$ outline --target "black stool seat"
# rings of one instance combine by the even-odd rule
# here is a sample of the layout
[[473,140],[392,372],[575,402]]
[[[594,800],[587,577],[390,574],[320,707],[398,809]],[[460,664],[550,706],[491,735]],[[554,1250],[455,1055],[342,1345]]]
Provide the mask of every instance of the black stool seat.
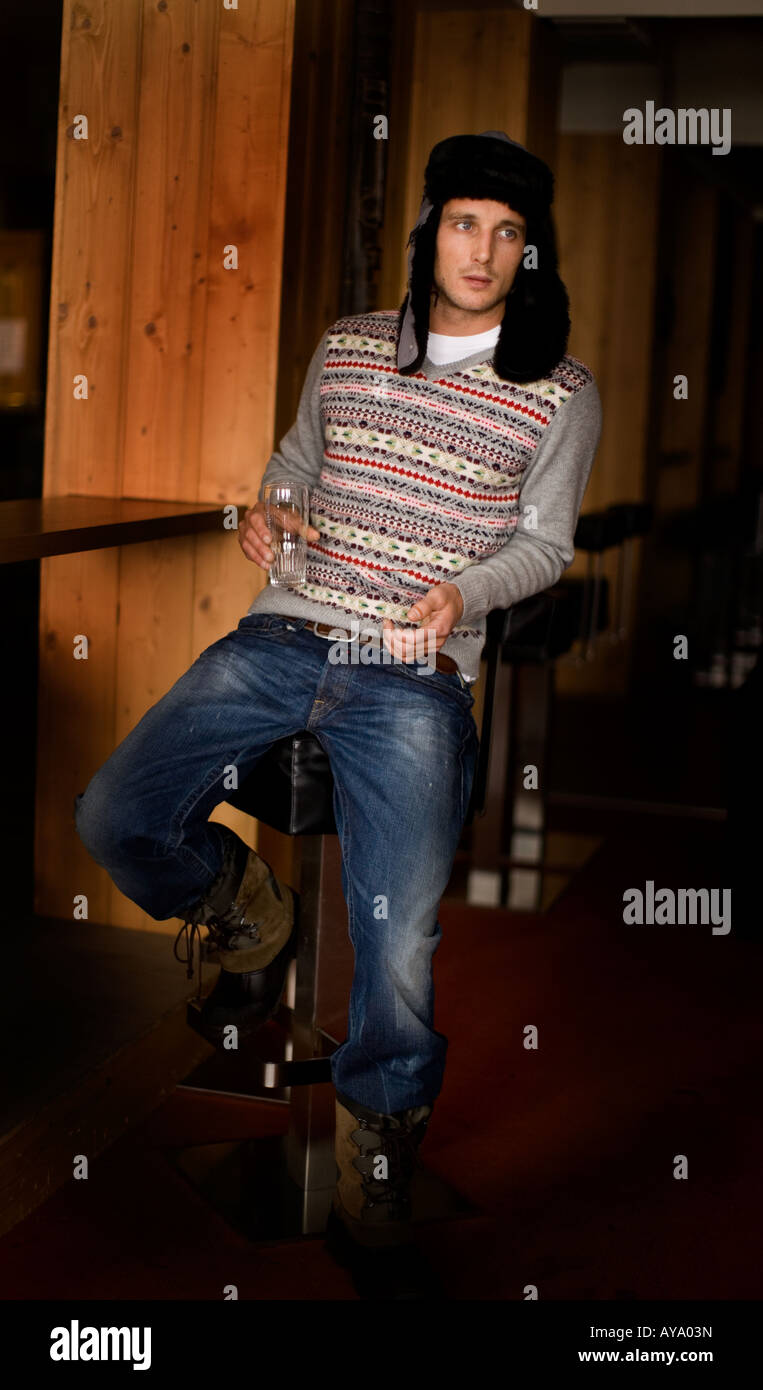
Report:
[[624,502],[610,505],[607,511],[608,517],[616,519],[616,525],[622,528],[622,537],[626,539],[647,534],[651,526],[653,515],[653,508],[651,504],[646,502]]
[[[625,508],[613,506],[604,511],[588,513],[580,516],[577,523],[574,539],[574,548],[585,552],[600,553],[621,543],[626,533],[626,526],[629,516]],[[634,517],[632,524],[637,524]]]
[[[571,579],[561,582],[549,589],[520,602],[507,612],[501,651],[501,662],[516,664],[542,663],[554,660],[570,650],[580,632],[584,607],[585,585],[583,581]],[[606,626],[607,600],[607,580],[602,580],[601,626]]]
[[227,802],[277,830],[290,836],[336,834],[337,830],[333,809],[333,778],[327,753],[315,735],[304,730],[276,741],[259,760],[240,787],[228,795]]

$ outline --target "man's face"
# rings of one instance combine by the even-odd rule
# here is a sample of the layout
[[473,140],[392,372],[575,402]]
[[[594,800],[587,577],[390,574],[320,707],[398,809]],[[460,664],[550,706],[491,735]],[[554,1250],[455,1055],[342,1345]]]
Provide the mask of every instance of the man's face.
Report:
[[478,315],[484,315],[504,301],[511,287],[524,250],[526,227],[525,218],[505,203],[484,199],[450,199],[444,204],[437,234],[433,282],[440,296],[438,303]]

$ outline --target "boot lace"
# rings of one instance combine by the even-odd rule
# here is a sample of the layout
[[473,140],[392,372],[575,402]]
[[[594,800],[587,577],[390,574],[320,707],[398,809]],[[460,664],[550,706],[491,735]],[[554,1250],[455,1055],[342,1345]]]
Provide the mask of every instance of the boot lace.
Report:
[[[202,958],[202,945],[214,944],[226,949],[234,949],[237,942],[242,938],[253,943],[259,943],[261,939],[258,922],[250,922],[244,911],[234,900],[222,915],[211,916],[205,921],[192,918],[185,921],[178,932],[175,940],[173,953],[179,962],[187,965],[187,976],[190,980],[193,976],[193,949],[194,937],[198,937],[199,951],[199,966]],[[186,951],[184,958],[178,954],[179,939],[185,935]],[[201,925],[207,926],[208,934],[205,944],[201,936]]]
[[[194,937],[198,935],[199,949],[199,961],[201,961],[201,947],[202,941],[199,922],[190,920],[184,922],[176,936],[173,949],[173,953],[176,959],[187,966],[187,979],[193,979],[193,947]],[[178,954],[179,939],[185,935],[186,950],[184,958]]]
[[[372,1133],[380,1142],[362,1157],[353,1160],[354,1165],[363,1175],[362,1187],[369,1207],[386,1204],[392,1217],[402,1213],[408,1201],[410,1184],[418,1163],[418,1150],[426,1125],[426,1120],[412,1127],[402,1126],[398,1129],[380,1129],[361,1118],[359,1122],[360,1130]],[[374,1177],[374,1165],[380,1154],[387,1159],[387,1179]]]

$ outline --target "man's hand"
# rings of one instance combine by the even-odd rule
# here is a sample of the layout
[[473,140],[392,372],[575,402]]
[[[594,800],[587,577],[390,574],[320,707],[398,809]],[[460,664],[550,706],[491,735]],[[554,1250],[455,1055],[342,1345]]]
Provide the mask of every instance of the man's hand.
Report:
[[464,611],[464,602],[459,589],[448,581],[432,588],[407,611],[406,618],[420,623],[417,631],[396,628],[390,618],[383,621],[383,641],[388,650],[396,657],[406,662],[426,659],[433,649],[439,651]]
[[[271,536],[267,526],[265,504],[259,501],[251,508],[247,508],[238,526],[238,539],[242,550],[246,557],[266,570],[273,562],[274,556],[269,547]],[[307,540],[315,540],[320,538],[320,533],[308,523],[304,530]],[[294,515],[290,513],[288,519],[289,528],[295,530]],[[271,516],[279,517],[277,509],[271,507]],[[297,524],[296,529],[303,530],[301,526]]]

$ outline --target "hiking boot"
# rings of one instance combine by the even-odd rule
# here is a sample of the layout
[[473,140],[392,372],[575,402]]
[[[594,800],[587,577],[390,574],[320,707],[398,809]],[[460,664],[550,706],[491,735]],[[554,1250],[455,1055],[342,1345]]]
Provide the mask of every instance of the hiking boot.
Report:
[[[235,1023],[240,1039],[250,1035],[273,1015],[277,1008],[297,941],[298,894],[275,878],[269,865],[226,826],[219,827],[226,841],[222,869],[200,900],[184,913],[184,924],[176,937],[174,955],[187,966],[188,979],[193,977],[193,936],[199,933],[199,958],[221,964],[219,979],[200,1009],[201,1032],[211,1043],[223,1042],[225,1028]],[[185,931],[188,949],[185,960],[178,953],[179,940]],[[206,925],[209,935],[202,944],[199,927]]]
[[339,1175],[326,1230],[327,1250],[351,1273],[356,1289],[362,1298],[408,1300],[443,1297],[443,1292],[438,1279],[412,1239],[410,1183],[418,1165],[418,1150],[433,1109],[425,1104],[389,1115],[374,1111],[337,1093],[335,1155]]

